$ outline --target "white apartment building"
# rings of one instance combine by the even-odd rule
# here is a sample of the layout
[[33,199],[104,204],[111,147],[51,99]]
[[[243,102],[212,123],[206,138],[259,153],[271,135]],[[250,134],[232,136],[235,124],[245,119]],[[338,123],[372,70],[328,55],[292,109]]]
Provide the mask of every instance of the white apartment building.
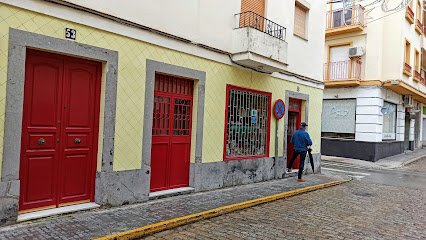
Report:
[[423,11],[423,2],[419,0],[414,0],[400,10],[388,10],[397,6],[394,0],[394,6],[387,6],[385,0],[375,5],[368,5],[374,1],[334,1],[329,3],[328,7],[324,65],[324,81],[325,85],[322,122],[322,154],[329,155],[347,157],[374,161],[389,156],[422,147],[425,137],[423,129],[424,123],[423,107],[426,102],[425,59],[425,39]]
[[[308,122],[311,136],[314,142],[313,149],[317,169],[320,165],[321,127],[321,114],[324,84],[322,80],[324,52],[326,0],[138,0],[0,0],[0,190],[0,222],[29,218],[26,214],[53,208],[59,213],[63,206],[75,205],[79,208],[126,204],[147,201],[172,193],[202,191],[286,177],[285,171],[292,147],[288,140],[302,121]],[[284,118],[274,116],[274,103],[281,99],[286,105]]]

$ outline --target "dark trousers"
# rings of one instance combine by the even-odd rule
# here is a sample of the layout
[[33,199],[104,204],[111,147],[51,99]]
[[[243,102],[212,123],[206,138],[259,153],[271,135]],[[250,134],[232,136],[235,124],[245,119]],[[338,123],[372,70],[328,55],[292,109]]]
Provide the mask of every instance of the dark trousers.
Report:
[[296,158],[300,155],[300,161],[298,175],[298,179],[300,179],[302,178],[302,174],[304,169],[305,160],[307,153],[307,151],[296,151],[296,149],[293,153],[293,155],[290,162],[289,169],[291,169]]

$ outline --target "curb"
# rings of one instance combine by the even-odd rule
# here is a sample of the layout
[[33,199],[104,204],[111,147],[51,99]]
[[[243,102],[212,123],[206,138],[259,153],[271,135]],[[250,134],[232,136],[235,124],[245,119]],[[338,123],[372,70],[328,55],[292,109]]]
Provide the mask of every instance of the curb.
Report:
[[118,233],[98,238],[96,240],[110,240],[133,239],[140,238],[155,233],[185,225],[202,220],[208,219],[229,213],[259,205],[265,203],[272,202],[278,200],[325,188],[342,184],[350,181],[353,179],[348,179],[350,180],[334,181],[317,185],[301,188],[281,193],[259,198],[229,205],[216,208],[209,210],[172,219],[148,225],[138,228]]
[[421,159],[426,157],[424,156],[418,156],[420,157],[413,158],[402,163],[401,166],[402,167],[403,167],[410,164],[420,160]]

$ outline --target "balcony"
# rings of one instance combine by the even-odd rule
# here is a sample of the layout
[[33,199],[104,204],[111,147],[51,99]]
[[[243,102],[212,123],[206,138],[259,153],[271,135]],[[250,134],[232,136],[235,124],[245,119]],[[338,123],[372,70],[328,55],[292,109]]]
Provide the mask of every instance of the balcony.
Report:
[[415,70],[413,71],[414,75],[413,73],[414,77],[413,75],[413,80],[419,82],[421,81],[421,75],[419,71]]
[[421,83],[426,86],[426,71],[422,69],[421,68],[420,81]]
[[362,63],[360,59],[350,59],[352,60],[334,62],[324,63],[324,82],[325,86],[329,88],[334,87],[351,87],[360,85],[361,77],[361,69]]
[[253,68],[266,73],[278,72],[286,69],[287,65],[288,44],[285,40],[286,36],[286,28],[253,12],[245,12],[234,15],[236,16],[236,26],[233,31],[232,40],[232,60],[236,63],[248,67]]
[[420,20],[416,19],[416,24],[415,29],[421,36],[424,32],[423,31],[424,27]]
[[411,75],[412,77],[412,68],[409,64],[405,63],[404,62],[403,74],[404,74],[410,77]]
[[405,17],[410,24],[413,24],[414,22],[414,13],[410,6],[407,6],[406,9]]
[[332,36],[340,34],[350,33],[357,32],[362,32],[364,28],[364,23],[365,9],[361,5],[357,5],[352,8],[343,10],[345,9],[342,8],[327,12],[326,21],[327,19],[326,37]]

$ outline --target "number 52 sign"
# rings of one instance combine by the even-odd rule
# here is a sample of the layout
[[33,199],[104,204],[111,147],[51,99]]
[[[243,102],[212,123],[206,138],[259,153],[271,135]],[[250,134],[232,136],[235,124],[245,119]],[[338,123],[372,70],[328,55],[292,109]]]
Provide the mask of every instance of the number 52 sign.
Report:
[[76,31],[75,29],[67,28],[65,30],[65,38],[67,39],[76,40]]

